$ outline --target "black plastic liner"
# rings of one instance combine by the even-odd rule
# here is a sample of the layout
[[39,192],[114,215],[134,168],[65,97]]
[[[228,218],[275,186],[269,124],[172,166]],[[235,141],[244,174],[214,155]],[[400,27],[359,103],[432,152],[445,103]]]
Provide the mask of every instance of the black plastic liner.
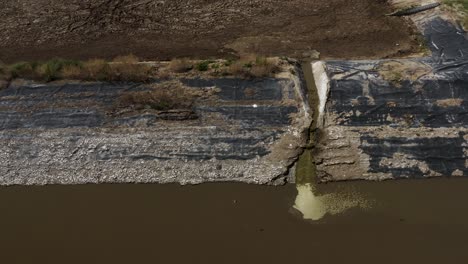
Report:
[[[391,174],[392,178],[409,177],[450,176],[456,171],[468,176],[466,157],[466,134],[464,129],[468,127],[468,43],[467,34],[460,27],[440,18],[436,18],[427,22],[423,27],[427,45],[431,52],[431,56],[423,58],[373,61],[326,61],[326,68],[330,83],[330,91],[326,108],[328,124],[340,126],[360,134],[360,150],[370,162],[367,173]],[[429,71],[411,76],[405,75],[414,73],[410,69],[396,74],[398,80],[390,80],[382,73],[381,68],[385,63],[393,63],[397,65],[419,65]],[[451,135],[429,136],[427,132],[420,135],[417,131],[430,132],[437,128],[450,129]],[[394,158],[397,153],[412,161],[413,166],[403,164]],[[401,136],[398,131],[407,131],[411,128],[416,134]],[[386,137],[372,131],[389,131]],[[428,166],[427,172],[416,164],[424,164]],[[392,162],[382,162],[386,159],[392,160]],[[459,137],[453,137],[454,132]]]
[[[399,126],[402,122],[396,122],[391,119],[407,119],[405,126],[450,127],[468,127],[468,57],[468,41],[465,33],[452,24],[437,17],[426,25],[425,35],[433,54],[431,58],[413,59],[413,61],[427,65],[431,68],[432,72],[419,77],[415,80],[404,79],[396,83],[386,80],[380,74],[378,70],[381,65],[388,61],[335,61],[327,62],[328,73],[331,80],[330,85],[329,110],[348,117],[342,119],[339,124],[351,126],[375,126],[384,125]],[[451,99],[460,100],[461,105],[446,105],[441,102]],[[394,60],[400,62],[404,64],[404,60]],[[345,76],[335,78],[339,74]]]
[[[212,87],[218,90],[216,102],[209,101],[197,102],[192,110],[198,120],[187,118],[184,123],[180,123],[180,128],[171,130],[169,127],[163,137],[156,140],[152,138],[131,144],[125,143],[112,149],[112,151],[100,150],[90,154],[94,160],[117,160],[123,157],[129,157],[134,160],[162,160],[176,158],[191,160],[209,160],[215,158],[219,160],[247,160],[270,154],[268,144],[278,139],[291,123],[290,115],[298,112],[297,107],[282,105],[282,100],[294,95],[294,83],[285,79],[266,78],[255,80],[248,80],[223,78],[210,80],[198,79],[186,79],[181,81],[190,88],[197,89],[204,87]],[[91,137],[103,127],[111,136],[114,130],[118,134],[128,128],[133,128],[137,131],[155,130],[164,128],[161,118],[165,114],[152,111],[143,111],[126,115],[114,115],[111,109],[123,93],[149,90],[152,84],[118,83],[79,83],[75,84],[59,84],[11,86],[0,91],[0,138],[18,138],[17,129],[22,129],[24,141],[33,140],[37,131],[52,131],[56,129],[73,129],[77,132],[72,136],[68,135],[76,140]],[[188,140],[195,142],[193,146],[181,148]],[[212,126],[217,128],[201,132],[197,129]],[[23,155],[33,158],[35,154],[31,152]],[[150,147],[137,145],[152,142]],[[287,94],[290,89],[291,95]]]

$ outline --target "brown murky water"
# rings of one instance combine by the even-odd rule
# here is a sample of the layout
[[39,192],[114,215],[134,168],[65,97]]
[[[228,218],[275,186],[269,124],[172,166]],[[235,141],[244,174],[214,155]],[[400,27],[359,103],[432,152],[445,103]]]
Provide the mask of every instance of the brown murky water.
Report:
[[1,263],[367,263],[465,263],[468,259],[468,182],[464,179],[436,179],[423,181],[363,182],[341,183],[315,186],[315,197],[339,197],[343,199],[322,199],[328,207],[340,209],[328,211],[317,221],[303,220],[301,213],[294,209],[297,193],[296,186],[270,187],[237,184],[211,184],[183,187],[175,185],[95,185],[73,186],[21,187],[0,188],[0,223],[2,230],[0,237]]

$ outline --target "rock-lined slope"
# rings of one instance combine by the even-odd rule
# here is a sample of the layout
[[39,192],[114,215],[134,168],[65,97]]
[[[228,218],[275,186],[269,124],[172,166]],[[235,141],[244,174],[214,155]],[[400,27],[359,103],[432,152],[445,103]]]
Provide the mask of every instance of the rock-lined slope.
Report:
[[116,109],[116,103],[127,94],[150,90],[166,81],[158,81],[148,84],[105,83],[77,83],[63,82],[40,85],[26,82],[16,82],[0,92],[0,185],[21,184],[66,184],[131,182],[136,183],[165,183],[176,182],[184,184],[218,181],[234,181],[264,184],[280,184],[287,181],[289,170],[306,142],[305,136],[310,122],[303,96],[302,85],[298,78],[284,73],[283,77],[248,80],[231,78],[219,79],[184,79],[175,81],[185,89],[197,95],[195,103],[188,109],[179,109],[160,111],[148,108],[140,109]]

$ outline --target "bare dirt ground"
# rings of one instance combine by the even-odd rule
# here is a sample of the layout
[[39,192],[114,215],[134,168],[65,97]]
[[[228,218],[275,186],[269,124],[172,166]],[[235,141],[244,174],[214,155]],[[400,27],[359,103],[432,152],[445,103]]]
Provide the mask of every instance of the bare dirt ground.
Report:
[[7,62],[22,60],[37,60],[59,57],[82,59],[97,57],[106,58],[132,53],[144,59],[161,60],[187,56],[200,58],[226,56],[243,53],[256,53],[264,55],[303,57],[311,50],[318,50],[324,58],[352,58],[402,56],[418,50],[416,32],[405,19],[384,16],[392,11],[386,0],[235,0],[172,0],[168,1],[148,0],[2,0],[0,7],[0,60]]

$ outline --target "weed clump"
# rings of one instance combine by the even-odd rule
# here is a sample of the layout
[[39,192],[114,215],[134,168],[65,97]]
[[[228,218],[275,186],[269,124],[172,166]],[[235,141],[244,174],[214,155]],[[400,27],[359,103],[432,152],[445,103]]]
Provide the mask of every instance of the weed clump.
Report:
[[61,74],[62,69],[73,66],[74,67],[79,67],[81,64],[81,62],[72,60],[54,59],[53,59],[37,66],[36,67],[36,72],[41,80],[48,82],[60,79],[62,77]]
[[137,64],[139,62],[139,58],[132,54],[128,55],[122,56],[118,56],[115,58],[113,60],[114,63],[131,64]]
[[109,68],[107,72],[108,76],[108,80],[113,81],[147,81],[151,72],[151,66],[145,64],[139,63],[138,58],[133,55],[129,55],[127,56],[123,56],[115,58],[111,64],[109,64]]
[[10,66],[9,69],[12,78],[26,78],[45,81],[47,82],[56,80],[61,78],[61,72],[64,68],[74,66],[80,65],[79,61],[72,60],[68,60],[60,59],[56,58],[45,62],[22,62],[16,63]]
[[111,63],[101,59],[92,59],[84,62],[71,60],[55,59],[44,62],[21,62],[14,64],[8,68],[12,78],[23,78],[43,81],[48,82],[63,79],[73,79],[97,81],[147,81],[151,73],[152,67],[147,64],[139,63],[138,58],[132,55],[116,57]]
[[187,59],[175,59],[171,61],[168,66],[169,70],[175,73],[182,73],[187,72],[193,69],[193,64]]
[[263,57],[257,57],[255,63],[251,68],[250,74],[254,77],[269,77],[275,73],[279,70],[277,63],[274,59],[271,59]]
[[99,59],[91,59],[93,60],[86,61],[83,65],[82,72],[80,73],[78,78],[82,79],[99,80],[107,80],[109,75],[110,69],[109,65],[105,60]]
[[16,78],[21,78],[48,82],[63,79],[71,79],[89,81],[105,81],[144,82],[149,81],[151,77],[156,76],[160,78],[167,79],[174,73],[185,73],[194,69],[201,73],[207,72],[213,76],[223,76],[256,77],[267,77],[271,76],[277,72],[279,68],[277,59],[273,59],[255,56],[245,57],[235,61],[230,60],[226,61],[218,60],[191,61],[187,59],[177,59],[173,60],[165,67],[160,67],[156,64],[143,63],[134,55],[118,56],[111,62],[100,59],[93,59],[86,61],[80,61],[60,59],[55,59],[44,62],[19,62],[8,66],[4,65],[0,65],[0,80],[10,80]]
[[258,56],[256,57],[249,56],[249,57],[242,58],[237,61],[233,62],[229,67],[229,73],[235,76],[248,77],[269,77],[275,74],[279,69],[278,63],[275,59],[263,57]]
[[468,0],[444,0],[444,3],[455,13],[458,18],[458,19],[462,26],[466,29],[468,29]]
[[36,77],[35,70],[38,64],[35,62],[19,62],[10,66],[9,68],[12,78],[20,78],[18,77],[27,78],[34,78]]
[[10,79],[11,79],[11,74],[8,68],[4,63],[0,61],[0,90],[6,88]]
[[466,10],[468,10],[468,1],[466,0],[444,0],[444,3],[450,6],[457,6],[457,5],[464,8]]
[[160,111],[164,111],[176,109],[186,109],[191,107],[195,99],[195,95],[189,92],[178,84],[171,83],[162,86],[158,86],[148,91],[133,92],[124,94],[118,98],[117,108],[130,108],[137,110],[150,109]]
[[228,70],[229,73],[235,76],[243,76],[247,74],[250,69],[248,64],[247,64],[243,61],[240,60],[235,62],[231,63]]
[[201,62],[196,65],[196,69],[199,71],[207,71],[209,68],[210,62],[208,61],[203,61]]

